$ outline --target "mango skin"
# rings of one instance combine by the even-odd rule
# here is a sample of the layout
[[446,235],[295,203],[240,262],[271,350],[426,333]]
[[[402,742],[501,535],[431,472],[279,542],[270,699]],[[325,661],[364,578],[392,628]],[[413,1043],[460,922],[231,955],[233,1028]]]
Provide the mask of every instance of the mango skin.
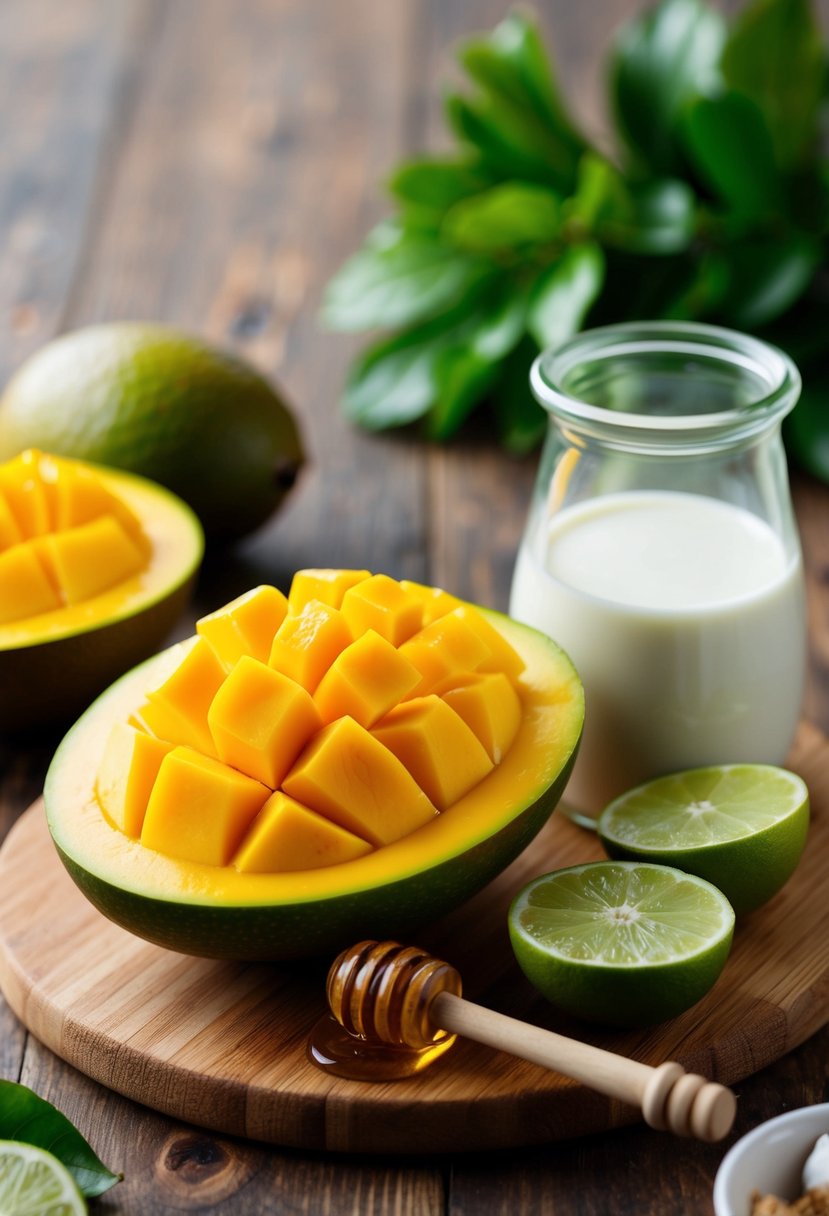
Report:
[[[567,681],[565,693],[544,698],[540,710],[534,684],[534,719],[549,712],[556,721],[554,754],[538,757],[539,771],[526,780],[528,750],[537,737],[529,725],[527,745],[510,771],[509,757],[499,769],[515,793],[514,805],[498,810],[497,822],[482,836],[478,815],[456,820],[447,836],[429,826],[369,857],[338,867],[288,876],[279,897],[267,897],[268,884],[243,881],[258,876],[234,875],[236,896],[211,898],[191,888],[187,894],[159,889],[148,891],[141,875],[132,880],[126,863],[117,881],[113,876],[106,827],[99,833],[87,787],[97,764],[90,745],[105,735],[111,719],[108,699],[122,697],[115,714],[123,714],[124,696],[117,691],[130,681],[146,688],[143,671],[163,657],[152,659],[105,692],[62,741],[47,775],[45,796],[48,824],[61,859],[78,887],[101,913],[130,931],[158,945],[187,954],[237,960],[288,960],[331,954],[363,937],[404,937],[463,903],[508,866],[540,831],[557,805],[575,760],[584,716],[583,692],[573,667],[551,640],[498,614],[486,612],[487,619],[509,631],[509,639],[528,640],[530,664],[542,656],[546,675]],[[385,857],[401,861],[400,871],[380,860]],[[94,827],[88,834],[80,824],[85,814]],[[486,807],[486,795],[475,804]],[[335,870],[349,877],[337,880]],[[414,852],[418,862],[408,864]]]

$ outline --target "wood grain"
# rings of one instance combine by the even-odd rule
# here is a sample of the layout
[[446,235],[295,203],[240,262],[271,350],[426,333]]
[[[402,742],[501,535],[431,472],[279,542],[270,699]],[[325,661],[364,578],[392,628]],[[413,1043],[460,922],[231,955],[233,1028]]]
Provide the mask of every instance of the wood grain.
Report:
[[[41,806],[36,804],[10,834],[0,854],[0,982],[9,1005],[39,1040],[96,1081],[168,1115],[223,1132],[295,1147],[355,1152],[432,1152],[492,1149],[560,1139],[621,1126],[639,1118],[639,1110],[537,1066],[465,1040],[425,1073],[408,1081],[381,1085],[346,1082],[319,1072],[304,1057],[308,1033],[323,1010],[325,962],[293,966],[236,964],[189,958],[151,946],[104,920],[75,889],[51,847]],[[505,938],[506,908],[517,889],[532,875],[603,855],[596,838],[557,814],[521,858],[475,899],[420,935],[420,942],[458,967],[472,1000],[652,1065],[675,1058],[689,1070],[731,1085],[772,1062],[820,1028],[829,1016],[829,959],[824,948],[825,908],[819,897],[829,849],[829,741],[803,726],[790,762],[811,788],[812,820],[808,850],[793,879],[769,905],[741,921],[726,971],[707,998],[679,1018],[644,1032],[600,1032],[559,1017],[521,979]]]

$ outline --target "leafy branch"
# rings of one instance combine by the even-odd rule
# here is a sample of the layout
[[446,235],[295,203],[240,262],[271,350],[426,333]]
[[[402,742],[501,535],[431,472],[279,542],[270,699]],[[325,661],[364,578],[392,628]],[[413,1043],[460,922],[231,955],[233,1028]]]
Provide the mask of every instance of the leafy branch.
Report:
[[[546,417],[529,395],[526,372],[536,350],[560,343],[586,325],[645,318],[702,319],[761,332],[781,341],[804,332],[798,316],[822,292],[829,216],[829,165],[819,145],[827,79],[826,50],[809,0],[751,0],[731,25],[703,0],[662,0],[619,31],[608,65],[608,103],[617,136],[611,156],[592,145],[570,116],[534,19],[525,12],[513,12],[489,34],[471,39],[457,52],[468,86],[445,97],[445,117],[458,145],[452,156],[421,156],[397,166],[388,183],[396,214],[376,227],[328,285],[322,318],[331,329],[385,331],[353,363],[344,390],[343,407],[348,418],[373,430],[421,421],[429,438],[447,441],[478,406],[488,406],[500,443],[515,454],[533,449],[543,433]],[[819,345],[810,356],[829,381],[829,361]]]

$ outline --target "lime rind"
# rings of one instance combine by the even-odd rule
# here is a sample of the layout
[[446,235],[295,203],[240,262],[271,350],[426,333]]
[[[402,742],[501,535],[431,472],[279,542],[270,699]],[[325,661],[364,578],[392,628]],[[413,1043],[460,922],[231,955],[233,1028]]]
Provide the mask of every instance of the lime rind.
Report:
[[795,869],[805,846],[809,823],[809,798],[806,784],[794,773],[770,765],[744,765],[714,766],[661,778],[640,786],[612,802],[599,817],[598,833],[608,854],[614,858],[654,862],[676,867],[704,878],[721,889],[740,915],[766,903],[787,881]]
[[44,1149],[32,1145],[3,1139],[0,1143],[0,1212],[23,1216],[81,1216],[88,1211],[86,1203],[70,1173],[60,1161]]
[[509,911],[508,930],[517,961],[528,980],[554,1005],[580,1019],[620,1027],[645,1026],[674,1017],[701,999],[716,982],[728,957],[733,936],[734,912],[721,892],[703,880],[670,867],[644,862],[604,861],[573,867],[537,878],[517,895]]

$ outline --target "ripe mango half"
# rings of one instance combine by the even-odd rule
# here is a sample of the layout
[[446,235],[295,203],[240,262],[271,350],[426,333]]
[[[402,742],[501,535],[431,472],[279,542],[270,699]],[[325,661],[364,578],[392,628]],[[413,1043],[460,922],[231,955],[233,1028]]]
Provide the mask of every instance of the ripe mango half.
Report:
[[139,478],[29,449],[0,466],[0,732],[74,716],[115,678],[157,648],[182,610],[202,555],[203,537],[193,512],[168,492]]
[[581,684],[570,662],[549,638],[498,614],[461,602],[443,591],[360,571],[300,571],[285,598],[275,587],[261,586],[198,622],[195,636],[148,661],[113,686],[88,710],[61,743],[47,776],[45,797],[50,830],[64,863],[80,888],[103,913],[142,937],[185,953],[242,959],[293,958],[330,951],[360,937],[405,933],[461,903],[514,859],[550,816],[564,787],[580,738],[584,708]]

